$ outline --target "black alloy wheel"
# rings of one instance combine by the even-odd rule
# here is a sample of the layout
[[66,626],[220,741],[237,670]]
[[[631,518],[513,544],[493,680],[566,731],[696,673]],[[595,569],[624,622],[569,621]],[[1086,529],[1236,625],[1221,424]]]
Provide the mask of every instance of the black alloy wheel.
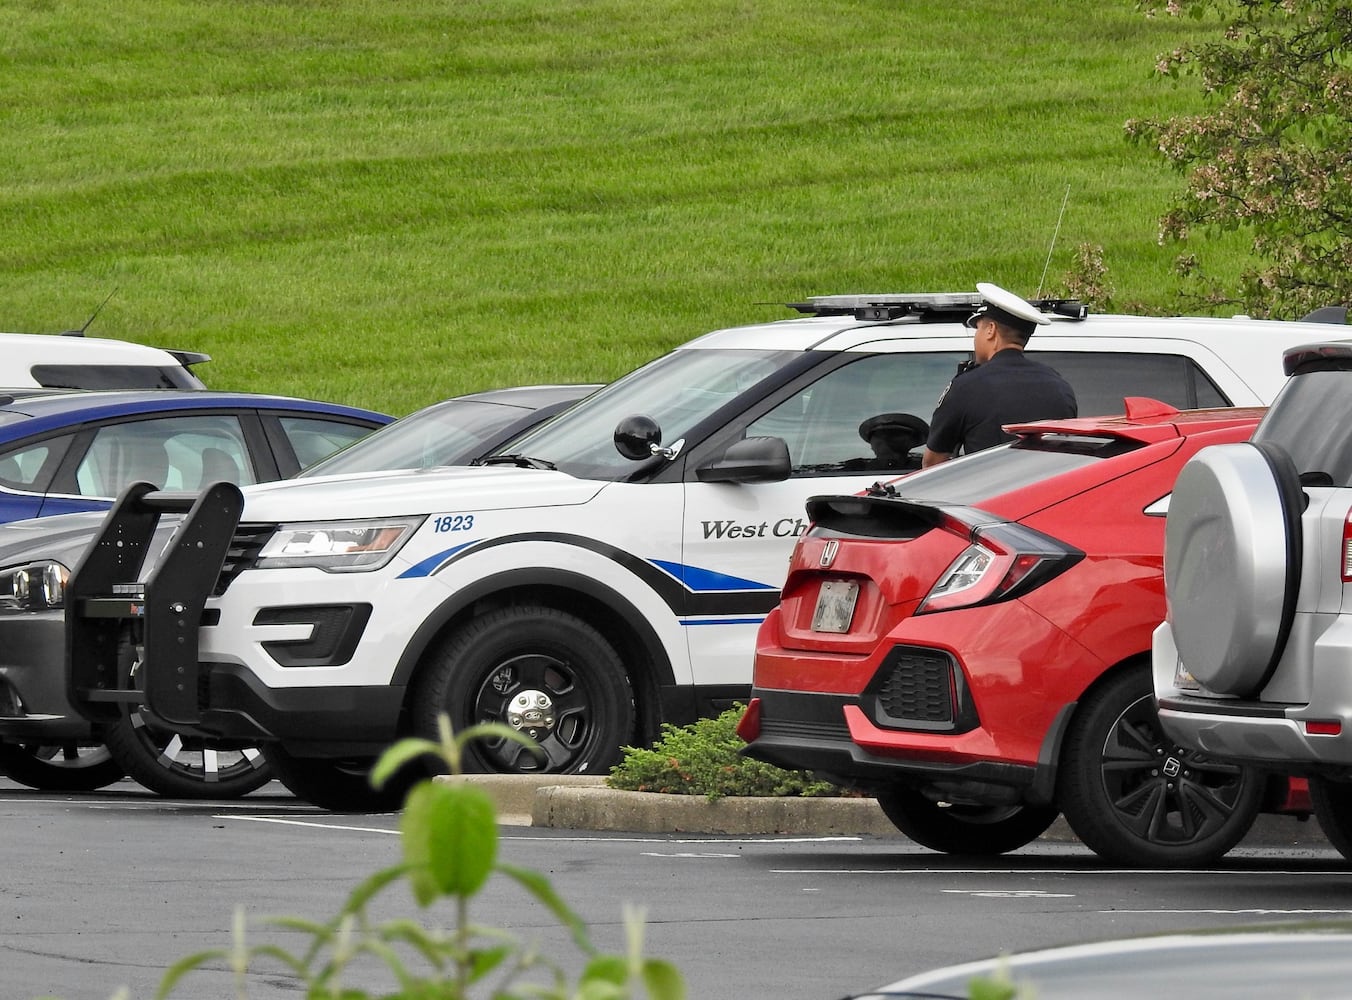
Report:
[[478,723],[502,723],[534,740],[535,748],[507,739],[476,741],[466,747],[463,763],[466,771],[509,773],[575,773],[604,774],[620,757],[621,748],[633,742],[636,716],[630,680],[615,649],[595,628],[574,615],[547,607],[523,606],[499,609],[477,618],[452,636],[429,660],[413,694],[415,733],[436,740],[439,716],[446,712],[456,733]]
[[[114,761],[132,778],[149,790],[166,797],[189,799],[228,799],[246,795],[272,780],[273,774],[268,761],[257,746],[237,741],[221,741],[176,733],[159,723],[144,706],[124,707],[117,721],[102,727],[101,734]],[[135,679],[143,652],[129,630],[124,630],[118,645],[119,676]]]
[[124,778],[126,772],[112,757],[106,746],[74,743],[48,744],[2,741],[0,745],[0,771],[16,782],[38,790],[58,792],[85,792],[99,790]]
[[1265,776],[1262,772],[1175,745],[1165,734],[1159,720],[1148,664],[1134,664],[1111,675],[1083,700],[1071,724],[1063,750],[1058,787],[1058,804],[1075,834],[1098,855],[1117,865],[1162,867],[1207,864],[1221,858],[1246,835],[1259,811]]
[[901,833],[922,846],[948,854],[972,856],[996,856],[1018,849],[1033,841],[1048,829],[1059,814],[1054,807],[1027,805],[971,805],[936,802],[915,789],[905,786],[895,786],[877,794],[877,801],[883,812]]
[[112,757],[130,776],[149,790],[170,798],[197,799],[236,798],[247,794],[270,782],[274,776],[268,760],[257,746],[183,735],[158,726],[143,706],[124,712],[119,720],[106,728],[103,734]]

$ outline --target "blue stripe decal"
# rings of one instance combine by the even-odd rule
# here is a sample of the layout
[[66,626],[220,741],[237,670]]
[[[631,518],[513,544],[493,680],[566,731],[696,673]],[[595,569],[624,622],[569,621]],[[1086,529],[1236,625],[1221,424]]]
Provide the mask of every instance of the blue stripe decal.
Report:
[[727,619],[715,619],[681,620],[680,624],[684,627],[689,627],[715,625],[759,625],[765,620],[763,616],[759,618]]
[[475,543],[474,541],[470,541],[430,556],[410,567],[396,578],[400,579],[426,577],[431,575],[442,565],[457,553]]
[[696,567],[654,559],[650,562],[684,584],[690,590],[695,593],[716,593],[753,590],[770,591],[778,590],[773,586]]

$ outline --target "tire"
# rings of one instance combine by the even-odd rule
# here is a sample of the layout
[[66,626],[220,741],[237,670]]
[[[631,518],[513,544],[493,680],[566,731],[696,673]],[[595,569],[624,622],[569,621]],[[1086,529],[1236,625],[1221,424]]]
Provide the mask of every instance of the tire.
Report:
[[1199,751],[1180,748],[1169,740],[1160,725],[1148,666],[1136,665],[1120,670],[1091,692],[1081,703],[1067,733],[1058,776],[1058,804],[1074,832],[1096,854],[1117,865],[1165,867],[1204,864],[1218,860],[1245,836],[1259,811],[1266,776],[1258,770],[1209,758]]
[[267,759],[260,748],[178,734],[157,727],[142,707],[127,712],[103,732],[113,759],[127,774],[149,790],[166,797],[185,799],[225,799],[243,796],[271,781],[274,775]]
[[1181,662],[1198,681],[1212,692],[1251,699],[1268,682],[1285,646],[1294,617],[1301,571],[1303,494],[1295,466],[1285,451],[1275,445],[1250,442],[1206,447],[1185,464],[1174,485],[1166,526],[1164,573],[1171,628]]
[[948,854],[974,856],[997,856],[1017,849],[1033,841],[1050,827],[1058,814],[1056,808],[1030,805],[1001,805],[979,806],[936,803],[911,787],[897,786],[877,794],[877,801],[883,812],[901,833],[922,846]]
[[17,742],[0,742],[0,771],[16,782],[38,790],[60,792],[86,792],[101,789],[126,777],[124,769],[113,759],[107,747],[69,744],[51,745]]
[[1327,839],[1344,858],[1352,860],[1352,783],[1313,776],[1309,781],[1310,797],[1316,817]]
[[[240,797],[261,787],[273,779],[271,767],[259,748],[234,741],[221,741],[179,734],[158,726],[143,706],[124,711],[117,721],[105,727],[102,734],[113,758],[126,773],[149,790],[166,797],[186,799],[224,799]],[[120,668],[132,675],[135,669],[132,662],[138,654],[137,647],[125,635],[119,645]]]
[[503,773],[604,773],[620,759],[620,749],[634,741],[635,711],[631,682],[615,649],[597,630],[575,616],[547,607],[521,606],[500,609],[480,617],[453,635],[428,662],[413,696],[413,724],[418,736],[437,738],[439,714],[448,713],[455,732],[481,722],[502,722],[536,739],[538,752],[510,740],[476,741],[465,749],[464,770]]
[[272,745],[266,751],[277,779],[296,796],[320,808],[335,812],[358,813],[396,812],[401,808],[410,787],[428,772],[420,772],[413,766],[401,772],[379,789],[370,784],[369,775],[376,758],[314,758],[294,756],[280,746]]

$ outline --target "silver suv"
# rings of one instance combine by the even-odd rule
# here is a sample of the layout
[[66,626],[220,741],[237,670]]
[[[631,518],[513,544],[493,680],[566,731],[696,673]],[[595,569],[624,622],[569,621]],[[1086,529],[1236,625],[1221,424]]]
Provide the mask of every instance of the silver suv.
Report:
[[[1154,633],[1153,670],[1162,726],[1179,744],[1219,757],[1309,778],[1312,803],[1327,836],[1345,857],[1352,858],[1352,433],[1352,340],[1290,349],[1283,354],[1289,381],[1249,442],[1204,448],[1183,467],[1172,494],[1166,527],[1165,576],[1168,618]],[[1165,765],[1187,769],[1186,756]]]

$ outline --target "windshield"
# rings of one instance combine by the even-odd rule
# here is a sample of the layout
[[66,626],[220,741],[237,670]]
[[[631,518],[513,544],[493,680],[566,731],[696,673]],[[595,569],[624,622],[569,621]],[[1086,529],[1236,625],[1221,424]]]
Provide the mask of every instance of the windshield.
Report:
[[494,402],[452,399],[419,410],[364,437],[346,449],[305,469],[298,477],[424,468],[467,464],[495,441],[499,431],[528,412],[525,408]]
[[614,430],[624,418],[641,413],[650,417],[660,426],[662,445],[671,446],[707,417],[783,367],[803,352],[760,349],[729,350],[685,349],[672,352],[614,382],[572,408],[566,415],[510,443],[509,452],[552,464],[560,470],[576,477],[615,481],[633,473],[638,464],[621,456],[614,446]]

